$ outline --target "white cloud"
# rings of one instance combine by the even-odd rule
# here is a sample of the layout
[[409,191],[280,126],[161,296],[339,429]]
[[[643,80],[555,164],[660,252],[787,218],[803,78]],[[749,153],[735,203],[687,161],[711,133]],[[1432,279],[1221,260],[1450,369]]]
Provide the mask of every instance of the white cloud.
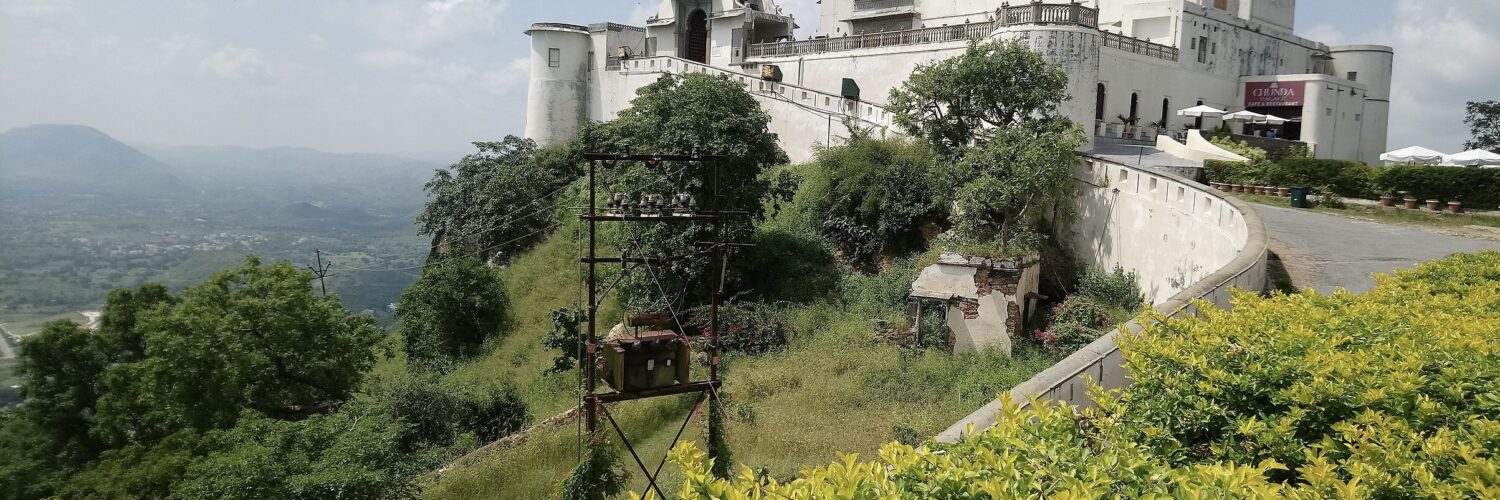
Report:
[[496,27],[501,16],[509,6],[509,0],[431,0],[414,7],[410,2],[399,2],[382,6],[379,13],[384,27],[383,32],[391,34],[398,46],[411,50],[425,48],[435,44],[482,32],[492,32]]
[[1387,40],[1397,50],[1392,93],[1391,148],[1414,144],[1457,151],[1468,137],[1468,130],[1462,123],[1466,101],[1496,98],[1496,82],[1500,82],[1500,55],[1495,51],[1500,45],[1500,33],[1486,28],[1500,25],[1500,9],[1495,9],[1492,0],[1399,0],[1393,26],[1371,39],[1379,41]]
[[45,18],[73,12],[75,7],[72,0],[5,0],[0,2],[0,16],[18,18]]
[[1331,45],[1341,45],[1347,43],[1348,37],[1343,31],[1328,23],[1320,23],[1304,30],[1300,35],[1305,38],[1325,43]]
[[625,24],[637,26],[644,26],[646,20],[655,15],[660,4],[647,0],[643,0],[634,7],[623,21]]
[[512,60],[501,68],[484,73],[482,77],[482,82],[486,90],[497,95],[505,95],[514,88],[527,82],[529,78],[530,59],[525,57]]
[[380,68],[393,68],[417,65],[423,62],[421,58],[407,51],[399,49],[384,49],[360,53],[356,57],[357,61],[363,64]]
[[200,61],[201,70],[227,80],[240,80],[266,76],[270,76],[270,68],[259,50],[252,48],[241,48],[234,45],[227,45]]

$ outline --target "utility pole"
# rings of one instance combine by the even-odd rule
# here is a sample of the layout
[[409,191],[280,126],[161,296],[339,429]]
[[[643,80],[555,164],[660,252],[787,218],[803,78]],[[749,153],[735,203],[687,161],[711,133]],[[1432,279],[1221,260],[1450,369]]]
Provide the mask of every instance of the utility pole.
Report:
[[330,261],[325,265],[321,257],[321,249],[315,249],[315,253],[317,258],[317,263],[316,267],[307,265],[307,269],[313,273],[320,283],[320,291],[325,298],[327,294],[326,285],[326,278],[336,276],[328,272],[334,264]]

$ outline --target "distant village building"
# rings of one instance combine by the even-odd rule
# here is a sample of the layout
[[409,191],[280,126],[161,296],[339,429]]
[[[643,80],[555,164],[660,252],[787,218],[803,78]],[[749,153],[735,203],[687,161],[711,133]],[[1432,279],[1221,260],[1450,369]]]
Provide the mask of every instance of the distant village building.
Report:
[[1066,70],[1071,80],[1063,113],[1101,138],[1151,142],[1160,134],[1184,139],[1189,128],[1216,128],[1220,119],[1177,116],[1176,110],[1203,104],[1227,111],[1247,110],[1290,120],[1282,125],[1236,124],[1237,132],[1303,142],[1319,157],[1374,163],[1386,148],[1393,49],[1376,45],[1331,46],[1294,35],[1296,0],[1113,0],[1013,3],[991,0],[823,0],[817,37],[792,40],[799,23],[769,0],[665,0],[650,18],[629,21],[643,25],[535,23],[527,33],[533,38],[526,135],[546,145],[569,139],[586,120],[609,120],[628,105],[636,90],[666,73],[696,72],[723,75],[744,84],[773,117],[772,127],[794,161],[809,158],[815,144],[831,144],[848,135],[849,125],[888,130],[892,119],[882,106],[891,89],[901,84],[917,66],[961,54],[969,40],[1021,39]]

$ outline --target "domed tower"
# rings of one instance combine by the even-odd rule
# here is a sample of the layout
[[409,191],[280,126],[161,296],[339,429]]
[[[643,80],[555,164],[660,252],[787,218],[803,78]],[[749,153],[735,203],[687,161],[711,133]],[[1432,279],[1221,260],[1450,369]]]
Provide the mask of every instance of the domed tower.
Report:
[[589,100],[588,85],[589,56],[592,44],[588,30],[585,26],[557,23],[535,23],[525,33],[532,38],[532,49],[528,93],[525,136],[544,146],[565,142],[575,136],[586,119]]
[[1330,55],[1333,59],[1334,76],[1354,81],[1366,87],[1367,91],[1364,115],[1361,119],[1361,134],[1360,161],[1374,164],[1381,153],[1387,150],[1387,139],[1394,52],[1392,47],[1377,45],[1348,45],[1331,47]]

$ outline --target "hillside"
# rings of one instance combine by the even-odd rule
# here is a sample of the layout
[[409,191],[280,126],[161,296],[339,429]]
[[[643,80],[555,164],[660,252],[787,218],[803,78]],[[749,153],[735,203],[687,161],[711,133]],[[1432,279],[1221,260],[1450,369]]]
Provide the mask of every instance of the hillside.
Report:
[[94,128],[80,125],[56,125],[46,124],[11,129],[0,135],[0,189],[7,193],[115,195],[179,197],[185,185],[166,164]]

